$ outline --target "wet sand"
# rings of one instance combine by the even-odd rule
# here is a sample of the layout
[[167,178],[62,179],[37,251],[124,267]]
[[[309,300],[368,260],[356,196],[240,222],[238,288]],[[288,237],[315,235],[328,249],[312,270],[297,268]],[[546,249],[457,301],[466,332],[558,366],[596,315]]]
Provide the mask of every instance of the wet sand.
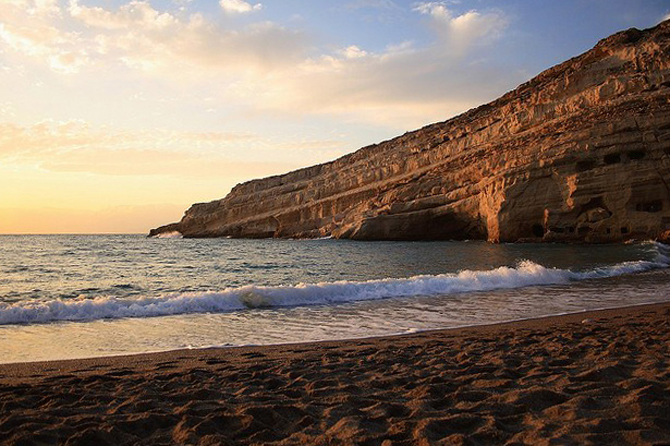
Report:
[[666,303],[470,328],[435,331],[395,337],[263,347],[193,350],[95,359],[0,365],[0,444],[201,445],[294,444],[317,445],[550,444],[670,444],[670,303]]

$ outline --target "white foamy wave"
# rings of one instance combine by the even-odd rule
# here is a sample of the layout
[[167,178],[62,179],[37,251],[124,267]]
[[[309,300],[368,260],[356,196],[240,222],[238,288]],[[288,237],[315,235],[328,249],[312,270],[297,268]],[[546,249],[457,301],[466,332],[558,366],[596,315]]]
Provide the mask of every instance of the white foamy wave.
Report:
[[558,284],[574,281],[612,277],[668,267],[670,261],[667,248],[658,247],[658,259],[651,261],[632,261],[581,272],[547,267],[528,261],[523,261],[516,267],[501,267],[486,271],[465,270],[454,274],[416,276],[404,279],[387,279],[358,282],[345,281],[270,287],[252,286],[225,289],[217,292],[200,292],[176,293],[153,297],[131,298],[101,297],[86,299],[20,302],[9,304],[0,304],[0,324],[42,323],[57,321],[75,321],[135,317],[148,317],[184,314],[229,312],[257,308],[316,305],[381,299],[397,297],[426,296]]
[[178,231],[170,231],[172,232],[160,233],[154,237],[156,238],[183,238],[182,234]]

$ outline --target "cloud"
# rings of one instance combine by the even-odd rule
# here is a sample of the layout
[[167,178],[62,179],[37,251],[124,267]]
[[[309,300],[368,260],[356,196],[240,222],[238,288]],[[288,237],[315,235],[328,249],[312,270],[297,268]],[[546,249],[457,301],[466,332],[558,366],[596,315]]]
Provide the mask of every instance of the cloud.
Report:
[[[357,45],[351,45],[336,50],[329,54],[307,59],[286,72],[279,72],[249,87],[243,101],[252,101],[255,110],[298,111],[309,114],[334,114],[384,125],[404,131],[439,120],[443,120],[496,97],[525,79],[525,75],[513,70],[501,70],[497,64],[488,62],[481,55],[501,34],[508,21],[499,13],[480,13],[473,11],[460,15],[449,14],[443,4],[418,4],[416,11],[424,14],[428,13],[435,24],[436,39],[433,45],[421,47],[412,42],[402,42],[377,52],[367,50]],[[253,83],[254,79],[247,79],[247,83]]]
[[670,12],[666,14],[661,20],[662,21],[670,20]]
[[36,1],[13,0],[8,2],[0,2],[0,39],[9,49],[27,56],[44,60],[51,69],[62,74],[71,74],[75,73],[88,62],[88,54],[82,44],[82,40],[76,32],[62,30],[52,24],[54,17],[59,16],[61,12],[57,2],[49,0]]
[[254,135],[245,133],[207,132],[181,132],[164,130],[142,131],[122,131],[105,128],[96,128],[82,120],[59,121],[47,120],[30,126],[23,126],[5,122],[0,124],[0,158],[4,164],[33,165],[52,172],[83,172],[108,175],[165,175],[183,177],[223,177],[236,179],[240,181],[264,175],[281,173],[300,166],[296,160],[312,157],[315,149],[331,149],[342,145],[339,141],[330,140],[308,141],[286,143],[264,140]]
[[83,120],[58,121],[46,120],[30,126],[22,126],[11,123],[0,123],[0,157],[14,162],[37,164],[48,170],[129,175],[138,174],[170,174],[183,175],[200,174],[210,171],[209,163],[220,164],[226,160],[215,153],[228,145],[254,140],[254,135],[239,133],[152,131],[138,132],[118,131],[102,128],[94,128]]
[[366,57],[369,54],[355,45],[350,46],[342,49],[337,52],[346,59],[357,59]]
[[[299,59],[305,51],[306,43],[301,33],[270,22],[257,22],[240,29],[225,28],[210,21],[199,13],[178,16],[167,12],[161,12],[152,7],[148,2],[135,0],[121,6],[115,12],[99,7],[88,7],[80,5],[78,0],[70,0],[69,13],[89,30],[87,45],[91,48],[90,52],[105,56],[99,58],[107,61],[116,60],[131,68],[160,74],[165,71],[199,75],[203,68],[221,67],[229,73],[239,69],[244,71],[251,69],[268,70],[280,65],[292,63]],[[244,8],[243,1],[235,7]]]
[[[262,113],[272,116],[312,116],[335,115],[349,122],[359,120],[403,130],[450,116],[494,97],[523,80],[518,72],[506,70],[486,61],[486,50],[503,35],[509,21],[501,11],[469,11],[459,15],[450,10],[452,3],[419,3],[414,5],[412,17],[429,19],[422,22],[433,30],[434,42],[420,46],[415,42],[392,42],[384,49],[373,50],[355,42],[334,50],[300,29],[266,21],[243,22],[217,21],[203,14],[162,10],[143,0],[126,1],[117,7],[87,6],[79,0],[69,0],[62,10],[63,19],[56,20],[52,12],[37,19],[26,12],[25,3],[33,0],[13,0],[0,6],[0,40],[8,43],[14,55],[43,61],[55,73],[78,75],[91,86],[105,81],[108,85],[120,84],[119,79],[139,85],[162,85],[167,95],[180,96],[185,91],[204,91],[213,99],[205,108],[220,113],[224,110],[257,119]],[[395,2],[385,0],[364,0],[347,6],[351,8],[396,8]],[[241,9],[256,7],[250,3],[237,2]],[[74,24],[66,28],[64,22]]]
[[175,27],[179,22],[177,18],[168,12],[162,13],[154,9],[148,2],[135,0],[121,6],[117,12],[108,11],[100,7],[93,7],[81,6],[78,0],[70,0],[68,10],[71,16],[78,19],[89,27],[112,30],[121,29],[128,29],[134,26],[142,26],[145,30],[152,31],[163,30]]
[[29,7],[28,12],[33,15],[60,16],[61,12],[58,0],[35,0]]
[[83,172],[96,174],[121,176],[131,175],[142,176],[161,175],[175,177],[201,178],[205,177],[234,179],[241,181],[254,177],[280,173],[295,167],[289,163],[270,161],[248,161],[227,158],[222,156],[205,155],[157,149],[103,149],[95,147],[86,147],[81,149],[59,153],[56,157],[42,159],[39,163],[40,168],[55,172]]
[[260,10],[262,9],[262,3],[257,3],[253,5],[243,0],[220,0],[219,4],[226,13],[237,14],[247,13]]
[[415,12],[429,16],[431,29],[435,32],[434,44],[421,47],[412,42],[402,42],[391,45],[381,51],[371,51],[359,45],[350,45],[330,53],[308,58],[284,70],[276,70],[261,78],[247,77],[243,83],[244,87],[228,91],[237,95],[237,100],[256,110],[275,111],[279,113],[333,114],[352,120],[359,119],[405,130],[433,121],[445,119],[491,99],[525,79],[518,71],[502,71],[496,64],[487,62],[481,55],[502,35],[510,20],[500,11],[477,12],[473,10],[460,15],[452,13],[444,3],[422,3],[415,5]]
[[414,10],[431,17],[433,27],[441,38],[445,46],[461,55],[473,45],[489,43],[499,37],[509,24],[507,17],[499,11],[493,11],[482,13],[475,10],[471,10],[460,15],[454,14],[444,2],[423,2],[415,5]]
[[16,115],[16,108],[14,104],[10,102],[3,102],[5,103],[0,103],[0,119],[11,119],[15,117]]
[[[182,76],[201,76],[206,68],[219,67],[228,74],[253,70],[263,71],[302,60],[308,45],[305,37],[300,31],[292,30],[270,22],[256,22],[241,28],[225,27],[208,19],[200,13],[174,13],[158,10],[147,1],[135,0],[122,4],[116,9],[84,5],[78,0],[70,0],[62,11],[55,0],[6,0],[0,3],[0,43],[4,43],[13,53],[44,61],[52,71],[62,74],[76,74],[90,68],[115,69],[119,66],[162,75],[166,72],[178,73]],[[238,2],[225,5],[242,10],[247,5],[254,11],[261,6]],[[74,20],[70,25],[55,16],[63,14]]]

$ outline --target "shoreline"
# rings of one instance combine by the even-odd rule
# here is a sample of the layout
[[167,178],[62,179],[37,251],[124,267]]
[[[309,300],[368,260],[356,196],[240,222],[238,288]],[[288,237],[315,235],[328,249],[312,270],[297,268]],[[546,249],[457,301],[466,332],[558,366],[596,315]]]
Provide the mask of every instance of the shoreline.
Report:
[[300,346],[308,346],[325,343],[346,343],[364,341],[386,340],[391,342],[393,338],[424,334],[429,335],[443,333],[447,335],[451,332],[466,329],[474,329],[545,320],[555,318],[584,315],[588,313],[597,313],[629,309],[640,307],[660,305],[670,305],[670,297],[667,301],[645,302],[619,306],[590,309],[576,312],[569,312],[530,317],[497,322],[491,322],[479,324],[470,324],[452,327],[440,328],[416,329],[409,331],[387,334],[357,337],[337,339],[311,340],[306,341],[286,342],[271,344],[223,345],[213,345],[200,347],[186,348],[130,353],[123,353],[88,357],[11,362],[0,362],[0,374],[3,366],[58,363],[74,361],[103,360],[139,356],[148,356],[168,354],[176,354],[184,352],[195,352],[203,350],[230,349],[247,349]]
[[480,326],[428,331],[387,337],[264,346],[178,350],[145,354],[57,361],[0,364],[0,435],[3,444],[138,444],[377,444],[381,445],[502,443],[533,444],[550,442],[588,444],[657,444],[670,442],[670,301]]

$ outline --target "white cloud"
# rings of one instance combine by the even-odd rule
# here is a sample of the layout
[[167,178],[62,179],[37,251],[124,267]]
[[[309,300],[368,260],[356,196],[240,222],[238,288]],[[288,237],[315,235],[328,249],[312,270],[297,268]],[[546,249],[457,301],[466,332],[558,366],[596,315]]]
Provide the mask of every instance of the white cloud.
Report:
[[252,4],[247,2],[243,0],[220,0],[219,4],[223,10],[227,13],[238,14],[247,13],[260,10],[263,8],[261,3]]
[[[74,25],[65,28],[63,20],[51,14],[34,15],[38,7],[32,0],[1,0],[0,5],[0,43],[13,52],[37,60],[41,60],[55,72],[63,74],[76,74],[88,67],[113,68],[121,65],[160,76],[178,74],[182,77],[199,77],[217,66],[228,75],[251,70],[267,71],[278,66],[300,62],[308,45],[302,33],[268,22],[255,23],[240,29],[226,28],[208,20],[201,13],[183,14],[163,12],[155,8],[147,1],[133,0],[114,9],[84,5],[78,0],[69,0],[65,13],[75,20]],[[48,11],[58,4],[51,0],[44,0],[39,5],[39,11]]]
[[0,41],[13,51],[46,61],[52,70],[64,74],[71,74],[76,72],[83,66],[87,64],[88,58],[86,50],[83,46],[81,37],[77,33],[60,29],[52,24],[53,18],[61,13],[56,1],[13,1],[6,3],[0,1]]
[[177,150],[183,147],[193,148],[220,147],[224,145],[252,139],[253,135],[242,133],[208,132],[144,131],[144,132],[115,131],[105,128],[93,128],[87,121],[81,120],[59,121],[48,119],[29,126],[23,126],[0,121],[0,156],[13,156],[59,154],[81,150],[85,148],[98,148],[108,150],[131,150],[144,147],[159,147]]
[[670,20],[670,12],[666,14],[661,20],[662,21]]
[[416,11],[430,16],[430,23],[436,34],[435,44],[420,48],[410,41],[388,46],[384,51],[372,52],[354,44],[331,53],[307,59],[290,70],[274,73],[270,78],[245,80],[248,88],[237,90],[243,102],[250,102],[256,110],[271,110],[320,114],[327,113],[361,119],[406,130],[432,122],[445,119],[494,98],[525,79],[519,72],[507,70],[502,72],[492,63],[481,57],[487,46],[501,36],[509,21],[500,11],[483,13],[472,11],[459,15],[453,14],[444,3],[423,3],[414,5]]
[[11,29],[0,23],[0,41],[4,41],[13,50],[21,52],[30,56],[42,58],[47,61],[52,70],[64,74],[72,74],[78,72],[81,67],[87,64],[88,58],[85,50],[76,49],[76,45],[55,45],[41,37],[48,33],[37,33],[33,34],[32,31],[24,29]]
[[5,8],[10,7],[19,8],[32,16],[59,16],[61,12],[59,4],[59,0],[2,0],[0,6]]
[[70,0],[68,9],[72,17],[74,17],[82,21],[86,26],[104,29],[127,29],[132,26],[140,26],[149,31],[163,30],[174,26],[178,24],[177,18],[169,13],[161,13],[152,7],[148,2],[135,0],[121,6],[117,12],[108,11],[100,7],[93,7],[81,6],[78,0]]
[[345,48],[338,51],[338,53],[347,59],[356,59],[363,58],[369,54],[355,45],[350,46]]
[[[293,141],[289,142],[265,140],[254,134],[229,132],[201,132],[162,130],[140,131],[126,131],[105,127],[96,127],[83,120],[56,121],[48,119],[29,126],[23,126],[8,122],[0,122],[0,164],[33,165],[54,172],[83,172],[108,175],[167,175],[181,177],[234,177],[239,180],[283,172],[299,166],[295,159],[313,158],[315,149],[334,150],[342,145],[336,140]],[[255,152],[259,155],[255,159],[246,152]],[[240,147],[242,153],[246,156],[239,158]]]
[[3,102],[5,103],[0,103],[0,119],[3,119],[14,118],[16,114],[16,108],[14,104],[10,102]]
[[[0,2],[0,39],[17,54],[40,60],[57,73],[79,74],[81,80],[93,85],[104,80],[110,85],[119,85],[119,78],[145,86],[161,82],[168,95],[180,96],[185,91],[205,91],[213,100],[205,109],[257,118],[261,114],[319,115],[332,114],[351,121],[362,120],[403,129],[448,117],[491,98],[522,80],[517,72],[502,72],[486,62],[472,68],[486,46],[502,35],[508,21],[503,13],[470,11],[459,15],[453,13],[445,3],[422,3],[413,5],[415,11],[429,18],[428,23],[435,32],[435,43],[421,47],[412,42],[393,42],[384,50],[374,51],[357,44],[327,52],[320,52],[316,42],[300,30],[265,21],[257,21],[247,25],[215,21],[200,13],[165,11],[144,0],[131,0],[115,8],[85,5],[82,0],[69,0],[60,20],[48,15],[38,19],[27,14],[24,3],[32,0],[11,0],[12,4]],[[393,5],[385,1],[372,1],[360,5]]]
[[499,11],[493,11],[482,13],[475,10],[471,10],[460,15],[454,14],[444,2],[424,2],[416,4],[414,10],[431,17],[433,27],[441,38],[445,46],[459,55],[463,55],[472,45],[488,43],[500,37],[509,24],[507,17]]
[[33,15],[49,15],[60,16],[61,12],[58,0],[33,0],[33,4],[29,8],[29,13]]
[[419,48],[410,42],[404,42],[377,53],[355,46],[337,50],[332,54],[308,59],[288,70],[277,71],[258,79],[248,78],[234,90],[228,92],[235,95],[233,101],[245,104],[257,113],[262,111],[284,117],[288,114],[319,115],[332,115],[349,122],[368,122],[403,131],[448,118],[492,99],[525,79],[519,72],[508,70],[502,71],[492,64],[483,63],[478,59],[460,57],[456,59],[437,47]]
[[220,67],[230,73],[240,69],[246,71],[251,68],[266,70],[276,66],[296,62],[306,46],[303,37],[300,33],[269,22],[254,23],[241,29],[227,29],[208,20],[202,14],[178,15],[156,10],[148,2],[135,0],[123,5],[116,12],[99,7],[81,6],[77,0],[70,0],[69,13],[89,29],[88,42],[89,52],[105,56],[106,62],[119,61],[131,68],[158,74],[167,71],[185,76],[203,74],[202,68]]

